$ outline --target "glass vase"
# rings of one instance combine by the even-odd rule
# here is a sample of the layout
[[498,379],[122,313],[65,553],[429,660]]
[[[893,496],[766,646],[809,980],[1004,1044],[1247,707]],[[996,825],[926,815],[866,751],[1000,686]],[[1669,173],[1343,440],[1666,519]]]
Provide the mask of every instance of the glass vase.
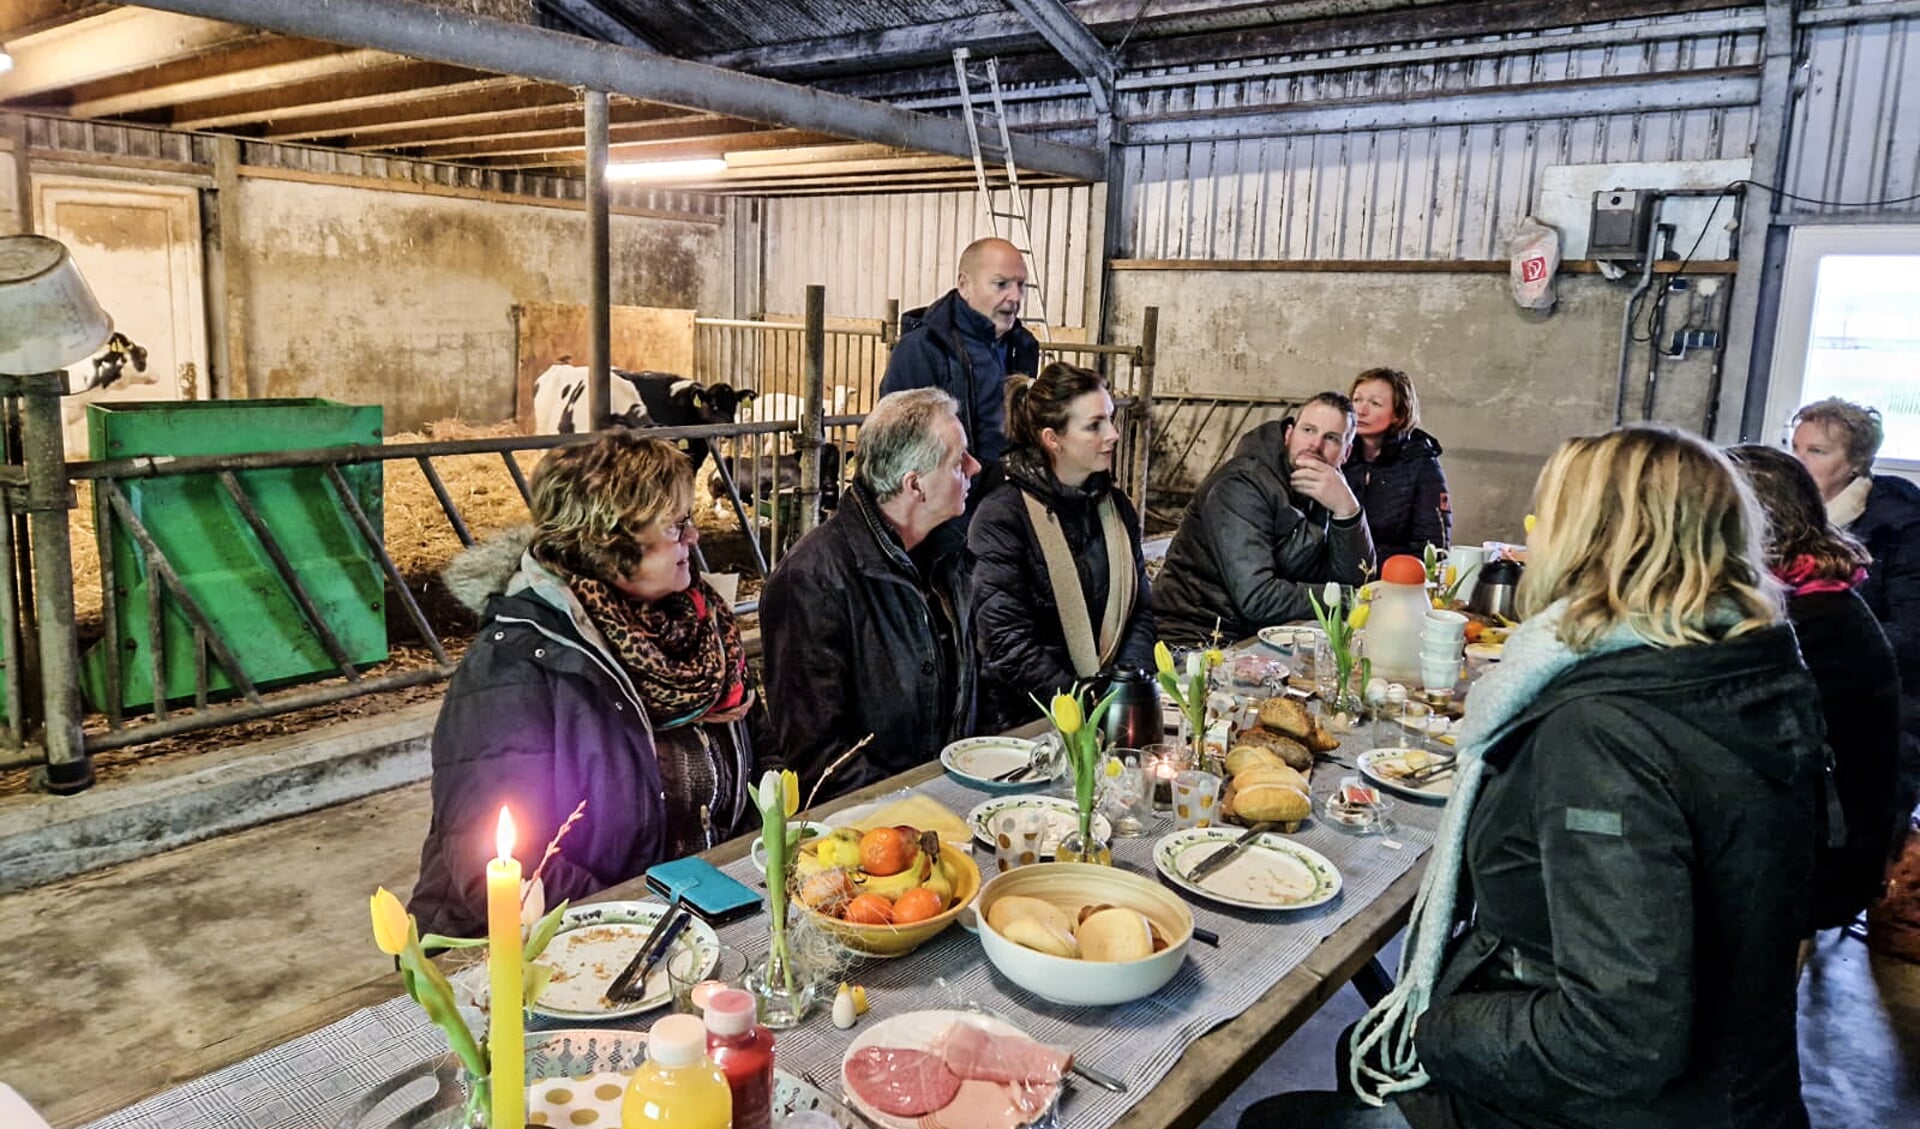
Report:
[[770,1029],[783,1030],[797,1026],[810,1011],[814,1000],[815,988],[809,971],[776,943],[764,962],[745,973],[742,986],[755,997],[759,1021]]
[[1079,826],[1076,831],[1070,832],[1062,839],[1055,853],[1055,860],[1061,862],[1079,862],[1104,866],[1113,866],[1112,848],[1109,842],[1095,835],[1092,830],[1091,811],[1082,811],[1079,818]]

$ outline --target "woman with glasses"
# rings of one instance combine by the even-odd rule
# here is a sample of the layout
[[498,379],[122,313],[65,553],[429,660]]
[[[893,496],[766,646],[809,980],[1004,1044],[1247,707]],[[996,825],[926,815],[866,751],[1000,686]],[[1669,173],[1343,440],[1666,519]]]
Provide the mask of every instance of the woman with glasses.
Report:
[[494,829],[501,807],[511,809],[525,874],[541,863],[541,850],[581,800],[587,809],[542,871],[547,902],[577,898],[637,876],[650,866],[704,849],[743,830],[755,765],[745,723],[756,701],[734,613],[707,583],[693,575],[692,468],[686,457],[666,442],[619,430],[592,442],[553,450],[533,473],[532,529],[472,548],[447,569],[448,588],[479,613],[481,626],[446,693],[433,740],[432,818],[412,905],[423,931],[476,935],[485,924],[483,861],[493,855]]

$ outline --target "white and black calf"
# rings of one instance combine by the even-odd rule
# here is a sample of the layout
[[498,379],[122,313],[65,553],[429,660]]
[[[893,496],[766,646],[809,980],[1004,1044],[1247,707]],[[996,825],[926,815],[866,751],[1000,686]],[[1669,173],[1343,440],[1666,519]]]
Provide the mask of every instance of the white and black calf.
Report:
[[[674,374],[654,372],[631,372],[613,369],[609,381],[609,408],[612,424],[630,427],[677,427],[734,423],[742,405],[751,403],[757,394],[750,390],[737,390],[722,382],[707,386]],[[590,429],[586,394],[588,371],[585,366],[553,364],[536,379],[534,387],[534,418],[536,434],[566,434]],[[704,461],[710,447],[706,440],[681,440],[681,445],[697,469]]]

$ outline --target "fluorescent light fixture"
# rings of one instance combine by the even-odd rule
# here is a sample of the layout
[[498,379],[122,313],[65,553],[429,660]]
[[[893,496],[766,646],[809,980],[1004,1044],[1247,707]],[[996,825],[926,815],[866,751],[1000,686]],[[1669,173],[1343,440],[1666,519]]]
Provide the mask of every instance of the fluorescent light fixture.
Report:
[[622,163],[610,163],[605,171],[609,180],[648,180],[690,178],[724,171],[728,167],[724,158],[708,158]]

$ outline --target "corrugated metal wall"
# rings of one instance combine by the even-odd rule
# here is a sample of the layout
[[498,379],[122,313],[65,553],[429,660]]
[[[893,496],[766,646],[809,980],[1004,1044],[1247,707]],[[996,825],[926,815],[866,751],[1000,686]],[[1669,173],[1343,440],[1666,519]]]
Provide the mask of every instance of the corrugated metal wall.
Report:
[[[1814,199],[1853,202],[1891,200],[1920,194],[1920,17],[1883,22],[1830,26],[1813,25],[1805,30],[1806,85],[1791,123],[1792,142],[1784,184],[1790,193]],[[1781,200],[1780,211],[1787,214],[1852,213],[1857,209],[1837,208],[1805,201]],[[1886,205],[1884,210],[1920,214],[1920,199]]]
[[[1759,37],[1755,15],[1710,14],[1511,38],[1484,58],[1453,57],[1488,45],[1462,44],[1412,50],[1408,61],[1366,67],[1370,55],[1254,63],[1251,77],[1178,86],[1145,90],[1133,96],[1149,114],[1184,114],[1216,133],[1237,127],[1215,116],[1220,107],[1259,106],[1270,111],[1239,126],[1249,136],[1131,147],[1127,153],[1128,257],[1143,259],[1455,260],[1504,258],[1508,232],[1531,208],[1542,168],[1557,164],[1719,159],[1747,155],[1756,121],[1751,105],[1686,108],[1689,91],[1723,104],[1750,80],[1727,78],[1759,63]],[[1650,111],[1594,113],[1595,92],[1638,75],[1657,81],[1626,92],[1626,100],[1668,106]],[[1397,117],[1409,124],[1395,128],[1343,128],[1341,117],[1370,126]],[[1425,102],[1446,125],[1419,124]],[[1583,83],[1559,92],[1540,84]]]
[[[802,309],[806,285],[825,285],[830,316],[882,317],[888,298],[899,298],[906,310],[936,299],[954,284],[961,248],[991,230],[974,191],[936,193],[774,198],[765,205],[765,311],[792,314]],[[1026,193],[1046,317],[1052,325],[1085,326],[1089,239],[1099,239],[1098,223],[1092,215],[1090,187],[1030,190]]]

